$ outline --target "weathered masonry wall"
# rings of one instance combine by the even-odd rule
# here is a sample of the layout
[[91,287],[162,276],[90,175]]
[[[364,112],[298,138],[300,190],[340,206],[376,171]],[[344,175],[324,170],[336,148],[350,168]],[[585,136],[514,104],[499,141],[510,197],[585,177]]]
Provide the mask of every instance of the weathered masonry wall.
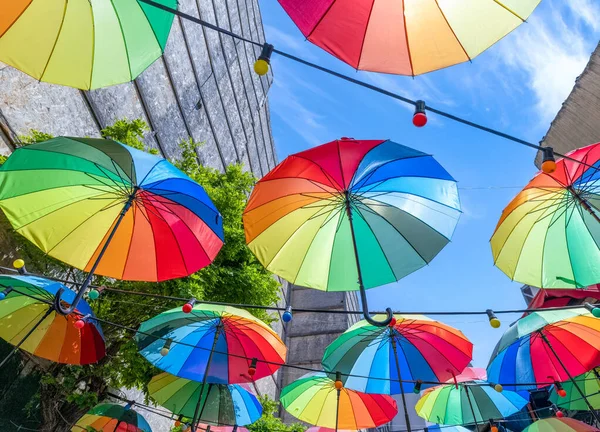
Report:
[[[228,164],[239,161],[259,177],[275,166],[276,159],[270,127],[267,93],[272,80],[271,74],[261,78],[252,71],[253,63],[260,53],[259,48],[244,43],[176,17],[164,55],[139,77],[135,82],[88,92],[38,82],[12,68],[0,65],[0,141],[9,150],[19,135],[35,129],[58,135],[98,136],[100,129],[120,118],[143,118],[152,128],[145,138],[148,145],[159,150],[166,157],[178,157],[180,141],[190,138],[204,143],[197,153],[203,164],[222,170]],[[257,0],[180,0],[179,4],[182,11],[231,30],[253,40],[264,41],[264,34]]]

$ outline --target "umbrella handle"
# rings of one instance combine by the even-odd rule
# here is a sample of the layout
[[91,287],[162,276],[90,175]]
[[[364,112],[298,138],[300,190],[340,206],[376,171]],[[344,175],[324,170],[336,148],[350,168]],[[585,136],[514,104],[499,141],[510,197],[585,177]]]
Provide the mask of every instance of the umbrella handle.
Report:
[[65,316],[70,314],[74,312],[80,300],[85,292],[85,288],[82,287],[77,294],[71,305],[66,308],[62,305],[61,298],[63,291],[64,293],[64,288],[59,288],[54,298],[54,308],[56,312],[60,314]]
[[363,315],[365,320],[370,324],[374,326],[380,327],[384,327],[389,325],[394,317],[391,308],[386,308],[387,318],[381,321],[374,320],[371,316],[369,312],[368,303],[365,289],[361,282],[360,287],[361,302],[363,309]]

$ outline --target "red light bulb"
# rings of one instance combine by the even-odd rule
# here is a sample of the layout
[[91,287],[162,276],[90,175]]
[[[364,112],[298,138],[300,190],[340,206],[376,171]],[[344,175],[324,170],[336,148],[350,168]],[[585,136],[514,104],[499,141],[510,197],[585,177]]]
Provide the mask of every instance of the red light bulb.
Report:
[[566,390],[562,389],[559,389],[557,392],[558,395],[562,398],[566,397],[567,395],[567,394]]
[[256,372],[256,368],[252,367],[249,367],[248,370],[248,374],[251,378],[252,377],[254,376]]
[[188,303],[187,303],[183,305],[182,310],[186,314],[191,312],[193,308],[192,304]]
[[426,125],[428,120],[427,117],[426,113],[422,112],[418,112],[413,115],[413,125],[417,127],[422,127]]
[[564,417],[564,413],[561,411],[557,411],[556,413],[556,417],[558,418],[562,418]]
[[85,327],[85,321],[83,319],[79,319],[75,321],[74,325],[76,328],[81,330],[82,329]]

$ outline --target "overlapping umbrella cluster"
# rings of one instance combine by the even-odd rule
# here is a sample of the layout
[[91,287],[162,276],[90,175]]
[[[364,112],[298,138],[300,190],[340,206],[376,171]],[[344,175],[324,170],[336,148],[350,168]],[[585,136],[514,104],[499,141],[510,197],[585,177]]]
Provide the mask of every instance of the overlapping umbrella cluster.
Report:
[[[468,368],[474,346],[459,330],[421,315],[370,316],[366,290],[393,283],[427,265],[449,243],[461,212],[456,181],[432,156],[389,140],[341,139],[289,156],[256,184],[243,217],[248,246],[267,269],[295,284],[324,291],[360,291],[364,318],[331,343],[322,357],[322,372],[307,374],[282,390],[281,402],[289,413],[321,430],[354,430],[387,424],[399,411],[391,395],[401,394],[407,429],[411,430],[405,392],[424,392],[415,410],[428,421],[446,425],[478,425],[519,412],[528,402],[517,391],[554,384],[552,401],[563,409],[593,411],[598,405],[600,354],[600,323],[587,308],[531,313],[510,327],[498,343],[486,373]],[[0,276],[0,336],[18,348],[52,361],[80,365],[95,363],[106,354],[102,330],[90,306],[82,298],[95,273],[121,280],[161,281],[188,276],[211,263],[223,244],[222,218],[202,188],[167,161],[110,140],[62,137],[17,149],[0,170],[0,206],[15,230],[50,256],[89,273],[77,292],[47,279],[30,276]],[[163,372],[152,379],[148,390],[155,401],[189,423],[192,430],[239,431],[259,418],[263,409],[246,384],[275,373],[286,362],[286,346],[271,328],[245,311],[227,306],[210,306],[191,302],[183,308],[171,309],[141,324],[135,337],[140,354]],[[306,38],[356,68],[412,76],[472,59],[526,20],[540,1],[461,0],[452,2],[279,0]],[[163,53],[174,15],[139,0],[93,1],[18,0],[0,7],[0,60],[42,81],[89,89],[131,81]],[[542,288],[580,288],[600,282],[600,201],[598,192],[600,144],[578,150],[534,178],[503,212],[491,241],[495,264],[514,280]],[[99,404],[73,427],[109,431],[149,432],[150,426],[130,405]],[[596,430],[564,417],[536,421],[528,431]],[[157,4],[176,9],[176,0],[157,0]]]

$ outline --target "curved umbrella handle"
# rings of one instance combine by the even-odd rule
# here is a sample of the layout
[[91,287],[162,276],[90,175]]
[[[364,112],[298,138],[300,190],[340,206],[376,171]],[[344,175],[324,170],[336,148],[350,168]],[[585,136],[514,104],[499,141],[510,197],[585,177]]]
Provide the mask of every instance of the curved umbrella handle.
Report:
[[72,302],[70,306],[66,308],[62,305],[61,300],[62,293],[64,292],[64,288],[61,287],[57,292],[54,298],[54,308],[56,312],[65,316],[70,314],[75,311],[78,304],[86,290],[88,284],[82,285],[77,293],[75,298]]
[[387,316],[385,320],[381,321],[374,320],[371,316],[369,312],[367,299],[366,292],[361,282],[360,286],[361,303],[362,303],[364,319],[370,324],[374,326],[380,327],[384,327],[389,325],[394,317],[391,308],[386,308]]

